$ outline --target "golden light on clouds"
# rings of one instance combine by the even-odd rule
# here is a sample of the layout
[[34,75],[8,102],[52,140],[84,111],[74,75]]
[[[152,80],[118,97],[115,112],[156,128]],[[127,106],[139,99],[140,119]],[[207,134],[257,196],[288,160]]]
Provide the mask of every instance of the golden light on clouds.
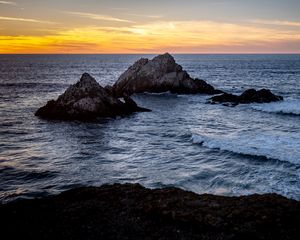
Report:
[[[179,52],[237,52],[241,51],[240,49],[257,48],[264,47],[272,50],[284,43],[296,44],[300,42],[300,32],[297,27],[299,23],[291,23],[297,28],[291,29],[287,29],[267,27],[266,25],[272,22],[257,24],[251,22],[243,24],[224,23],[209,21],[155,21],[144,24],[132,24],[128,26],[99,27],[95,26],[53,30],[53,33],[43,36],[0,36],[0,53],[151,53],[164,51]],[[88,16],[83,13],[79,13],[86,17],[97,18],[95,17],[108,18],[107,16]],[[116,18],[109,20],[114,21],[128,21]]]
[[52,24],[56,24],[58,23],[47,21],[38,20],[36,19],[24,18],[8,17],[0,16],[0,20],[9,21],[15,21],[24,22],[37,23]]
[[16,6],[17,4],[17,3],[9,1],[0,1],[0,4],[9,5]]
[[96,14],[81,12],[76,12],[64,11],[64,13],[65,13],[81,17],[86,18],[92,19],[95,20],[112,21],[119,22],[132,23],[134,22],[130,20],[122,19],[106,15]]

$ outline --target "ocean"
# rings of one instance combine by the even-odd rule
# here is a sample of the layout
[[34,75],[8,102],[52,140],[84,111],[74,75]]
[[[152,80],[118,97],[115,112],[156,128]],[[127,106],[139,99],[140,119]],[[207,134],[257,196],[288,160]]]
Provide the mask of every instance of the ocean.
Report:
[[249,104],[232,107],[207,104],[208,95],[179,95],[167,93],[157,94],[139,94],[132,97],[140,106],[152,109],[152,112],[136,113],[127,117],[112,119],[103,119],[90,122],[71,122],[42,120],[34,116],[34,112],[51,99],[56,99],[69,85],[78,81],[84,72],[88,72],[103,86],[114,83],[121,73],[141,57],[151,58],[155,55],[0,55],[0,201],[4,202],[22,198],[32,198],[55,194],[74,187],[90,185],[97,186],[107,183],[138,183],[151,188],[174,186],[200,193],[207,193],[230,196],[236,196],[257,193],[277,193],[300,201],[300,55],[220,55],[174,55],[175,59],[193,77],[203,79],[217,88],[232,93],[240,93],[249,88],[267,88],[284,97],[284,101],[265,104]]

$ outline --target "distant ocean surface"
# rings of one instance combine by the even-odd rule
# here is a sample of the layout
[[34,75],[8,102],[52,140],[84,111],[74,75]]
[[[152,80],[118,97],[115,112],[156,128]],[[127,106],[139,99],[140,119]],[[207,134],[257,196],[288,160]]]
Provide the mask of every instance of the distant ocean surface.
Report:
[[41,120],[33,115],[35,111],[51,99],[56,99],[69,85],[78,81],[82,73],[88,72],[102,85],[113,84],[124,71],[137,60],[142,57],[152,58],[154,55],[0,55],[0,201],[8,201],[18,198],[31,198],[57,193],[77,186],[88,185],[100,185],[106,183],[140,183],[149,188],[174,186],[200,193],[210,193],[230,196],[257,193],[277,193],[292,198],[300,200],[300,55],[174,55],[177,62],[194,77],[200,78],[220,89],[233,93],[239,93],[249,88],[269,88],[276,94],[282,95],[285,100],[277,103],[241,105],[234,107],[206,104],[207,95],[144,94],[135,95],[134,98],[140,106],[152,109],[152,112],[138,113],[123,118],[107,119],[86,123]]

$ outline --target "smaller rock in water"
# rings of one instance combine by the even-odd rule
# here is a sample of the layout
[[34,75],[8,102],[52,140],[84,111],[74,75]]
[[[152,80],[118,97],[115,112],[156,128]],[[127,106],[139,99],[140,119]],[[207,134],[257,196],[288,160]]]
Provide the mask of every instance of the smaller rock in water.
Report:
[[222,91],[214,89],[215,88],[203,80],[191,78],[187,72],[183,70],[181,66],[176,63],[174,58],[170,54],[166,53],[165,54],[157,56],[151,60],[143,58],[139,60],[120,76],[118,80],[113,86],[113,90],[116,96],[130,95],[136,93],[141,93],[145,92],[154,93],[167,92],[183,94],[194,94],[198,93],[209,94],[218,94]]
[[70,86],[63,94],[59,96],[57,100],[52,100],[36,111],[35,115],[42,118],[68,120],[79,120],[92,119],[100,117],[113,117],[125,115],[135,112],[145,111],[149,111],[151,110],[139,107],[133,100],[128,97],[124,98],[124,102],[115,97],[109,89],[104,88],[91,76],[87,73],[84,73],[79,81],[75,84]]
[[230,103],[233,105],[243,104],[254,103],[267,103],[279,101],[283,100],[283,96],[278,96],[274,94],[268,89],[254,90],[256,89],[249,89],[245,91],[240,95],[241,96],[226,93],[212,97],[209,102],[214,104],[215,103]]

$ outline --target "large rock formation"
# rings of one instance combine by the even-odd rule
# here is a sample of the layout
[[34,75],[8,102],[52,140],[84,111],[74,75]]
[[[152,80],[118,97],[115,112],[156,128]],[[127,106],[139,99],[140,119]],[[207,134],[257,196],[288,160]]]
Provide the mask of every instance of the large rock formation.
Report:
[[95,79],[85,72],[76,84],[70,86],[63,94],[59,96],[57,100],[50,100],[45,106],[38,109],[35,115],[43,118],[52,119],[74,120],[75,119],[91,119],[99,117],[112,117],[129,114],[133,112],[144,111],[150,111],[147,109],[138,107],[133,100],[128,97],[124,97],[124,103],[113,95],[109,90],[102,87],[100,85]]
[[186,239],[229,240],[275,239],[287,239],[291,240],[298,239],[300,235],[300,202],[288,199],[275,194],[255,195],[235,197],[216,196],[207,194],[199,195],[176,188],[152,189],[147,189],[137,184],[128,184],[124,185],[117,184],[98,187],[89,187],[74,189],[63,193],[57,196],[33,200],[26,200],[0,205],[1,222],[1,235],[11,239],[99,239],[111,239],[116,240],[133,239],[159,239],[163,240]]
[[210,85],[203,80],[197,79],[192,79],[186,71],[183,71],[182,67],[176,63],[174,59],[170,54],[166,53],[167,54],[160,55],[150,60],[143,58],[139,60],[119,77],[118,81],[114,84],[113,89],[116,96],[129,95],[136,93],[148,92],[153,93],[165,92],[169,91],[172,93],[193,94],[198,93],[211,94],[222,93],[218,90],[215,90],[213,86]]
[[275,95],[269,90],[267,89],[262,89],[257,91],[254,89],[249,89],[245,91],[240,95],[241,96],[226,93],[212,97],[210,100],[211,103],[230,103],[234,105],[240,104],[255,103],[267,103],[284,100],[283,99],[283,97]]

